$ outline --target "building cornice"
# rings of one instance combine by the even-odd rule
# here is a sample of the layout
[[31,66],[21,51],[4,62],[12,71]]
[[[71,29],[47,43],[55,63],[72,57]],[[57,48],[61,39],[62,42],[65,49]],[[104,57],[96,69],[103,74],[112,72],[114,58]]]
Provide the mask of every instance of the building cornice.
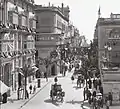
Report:
[[34,7],[35,6],[34,1],[35,0],[31,0],[31,2],[28,0],[23,0],[23,2],[24,2],[30,6]]
[[69,18],[65,17],[65,15],[56,7],[39,7],[38,5],[38,8],[36,4],[35,11],[38,12],[42,12],[49,11],[54,12],[61,16],[62,18],[68,22],[69,20]]
[[99,18],[97,22],[96,27],[97,29],[97,26],[112,25],[120,25],[120,19],[107,18]]

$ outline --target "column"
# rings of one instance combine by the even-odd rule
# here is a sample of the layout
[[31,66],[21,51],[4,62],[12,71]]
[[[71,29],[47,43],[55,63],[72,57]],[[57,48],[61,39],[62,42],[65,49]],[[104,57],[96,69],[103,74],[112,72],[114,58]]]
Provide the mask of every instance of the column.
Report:
[[[2,75],[3,71],[2,73],[2,60],[1,62],[2,58],[0,56],[0,76]],[[1,32],[0,34],[0,51],[2,51],[1,46],[2,48],[2,43],[1,42],[2,38],[1,37]],[[1,76],[0,78],[1,81]]]
[[2,3],[0,1],[0,21],[2,21]]
[[[2,21],[2,3],[0,2],[0,21]],[[2,72],[2,62],[1,62],[1,57],[0,57],[0,76],[2,76],[2,74],[3,72]],[[2,40],[1,34],[2,35],[0,31],[0,51],[2,51],[2,48],[1,48],[2,47],[2,43],[1,40]],[[0,77],[0,81],[2,79],[2,77]],[[1,30],[0,30],[1,31]]]

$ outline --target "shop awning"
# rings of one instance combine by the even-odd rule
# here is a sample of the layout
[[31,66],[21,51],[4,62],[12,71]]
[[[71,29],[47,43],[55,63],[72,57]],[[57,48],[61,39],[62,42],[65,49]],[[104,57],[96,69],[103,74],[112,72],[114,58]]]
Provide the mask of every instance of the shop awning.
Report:
[[9,87],[2,82],[1,80],[0,82],[0,91],[1,95],[10,90],[10,87]]

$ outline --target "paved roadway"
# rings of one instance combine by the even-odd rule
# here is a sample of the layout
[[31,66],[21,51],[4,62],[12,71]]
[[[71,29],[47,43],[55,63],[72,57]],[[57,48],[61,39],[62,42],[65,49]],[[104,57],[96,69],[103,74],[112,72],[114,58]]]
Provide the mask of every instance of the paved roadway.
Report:
[[53,81],[51,82],[42,90],[33,98],[25,105],[22,107],[20,108],[23,109],[90,109],[89,106],[84,107],[86,108],[81,108],[81,104],[83,100],[83,88],[81,89],[76,89],[76,82],[72,83],[71,79],[70,76],[71,78],[71,73],[69,73],[68,76],[64,77],[59,77],[59,79],[58,79],[60,84],[61,84],[63,89],[65,92],[64,102],[62,103],[52,103],[50,97],[49,98],[49,93],[51,88],[51,84],[54,83]]

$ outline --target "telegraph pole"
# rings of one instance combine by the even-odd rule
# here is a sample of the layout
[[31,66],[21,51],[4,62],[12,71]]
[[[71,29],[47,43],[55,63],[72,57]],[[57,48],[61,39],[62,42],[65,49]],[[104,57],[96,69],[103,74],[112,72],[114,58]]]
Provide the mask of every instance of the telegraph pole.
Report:
[[25,100],[27,97],[27,75],[28,69],[26,63],[24,67],[24,69],[23,67],[25,78]]
[[[2,30],[1,32],[2,28],[1,30],[2,27],[0,27],[0,54],[2,54]],[[0,0],[0,26],[2,23],[2,4],[3,6],[2,0]],[[2,76],[1,72],[2,74],[2,66],[1,68],[2,64],[1,57],[0,55],[0,80],[2,79],[1,75]]]
[[[1,75],[2,76],[1,72],[2,74],[2,69],[1,65],[2,67],[1,57],[0,55],[0,80],[2,79]],[[1,46],[2,48],[2,43],[1,39],[2,41],[1,34],[1,30],[0,32],[0,51],[2,54],[1,50],[2,52]]]

